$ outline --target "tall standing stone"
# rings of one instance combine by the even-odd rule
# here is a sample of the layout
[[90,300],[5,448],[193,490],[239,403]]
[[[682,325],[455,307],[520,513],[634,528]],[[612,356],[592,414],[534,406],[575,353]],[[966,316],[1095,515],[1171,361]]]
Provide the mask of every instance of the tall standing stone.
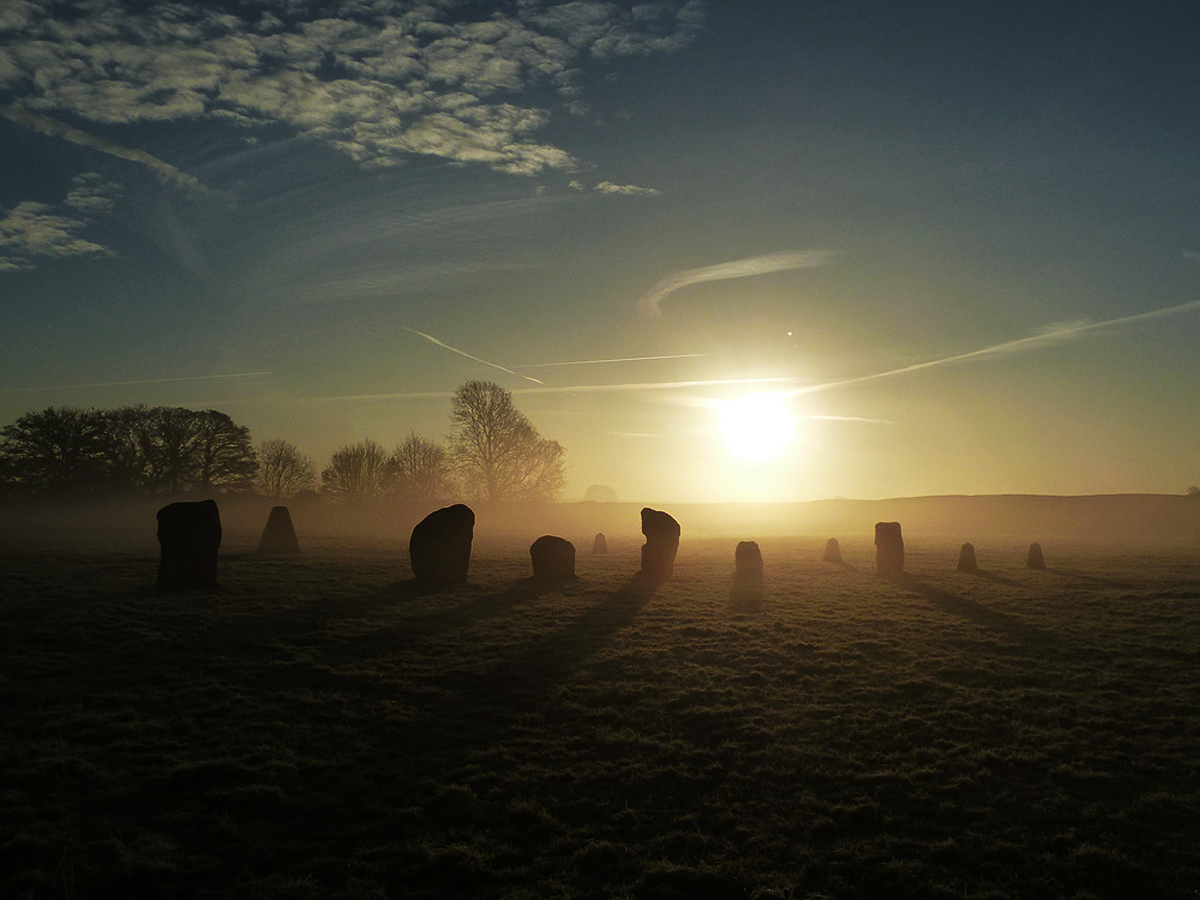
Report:
[[159,589],[211,588],[216,586],[217,561],[222,532],[218,506],[212,499],[195,502],[174,502],[160,509],[157,514],[157,537],[160,544],[160,558],[156,583]]
[[575,578],[575,546],[569,541],[558,536],[545,535],[534,541],[530,548],[530,553],[534,578],[545,581],[563,581]]
[[593,555],[607,555],[608,551],[606,539],[604,533],[597,533],[594,538],[592,551]]
[[827,562],[838,563],[842,563],[842,557],[840,549],[840,544],[836,538],[830,538],[827,542],[825,547],[823,559]]
[[761,580],[763,576],[763,562],[759,545],[753,541],[743,541],[738,543],[735,549],[735,575],[741,579],[754,579]]
[[1027,568],[1032,569],[1041,570],[1045,570],[1045,564],[1043,552],[1040,544],[1035,542],[1030,545],[1027,558]]
[[293,526],[288,507],[284,506],[274,506],[271,511],[261,537],[257,552],[261,554],[284,555],[292,555],[301,553],[296,533]]
[[647,507],[641,510],[642,531],[646,538],[646,542],[642,548],[642,565],[639,575],[658,580],[669,579],[673,574],[673,565],[678,549],[681,530],[677,521],[671,515]]
[[957,568],[958,571],[974,572],[978,571],[975,549],[971,543],[964,543],[961,548]]
[[904,548],[900,522],[880,522],[875,525],[875,534],[877,573],[883,576],[896,576],[902,574],[904,570]]
[[410,560],[414,576],[421,581],[437,584],[453,584],[466,582],[467,578],[475,518],[474,512],[464,504],[456,504],[432,512],[413,528],[409,545]]

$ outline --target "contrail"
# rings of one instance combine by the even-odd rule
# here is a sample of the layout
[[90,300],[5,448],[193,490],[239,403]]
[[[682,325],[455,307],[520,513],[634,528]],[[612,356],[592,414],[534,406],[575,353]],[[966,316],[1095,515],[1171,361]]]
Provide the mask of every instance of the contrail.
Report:
[[94,388],[199,381],[251,377],[270,375],[271,371],[257,371],[253,372],[220,374],[201,376],[189,376],[107,382],[100,382],[47,386],[0,389],[0,393],[12,393]]
[[1079,322],[1048,326],[1036,334],[972,351],[910,365],[886,371],[797,389],[791,392],[793,396],[822,391],[858,384],[965,361],[1008,354],[1022,350],[1068,340],[1086,332],[1115,327],[1176,315],[1200,309],[1200,300],[1152,311],[1095,323]]
[[[795,377],[786,376],[767,378],[719,379],[683,381],[561,386],[546,386],[534,388],[517,388],[511,393],[522,395],[667,390],[697,387],[787,383],[797,381]],[[430,391],[356,395],[323,396],[308,398],[313,401],[428,399],[453,396],[454,391]]]
[[14,122],[28,127],[44,135],[59,138],[146,166],[155,172],[162,180],[171,182],[188,191],[197,194],[206,194],[210,191],[199,180],[142,150],[132,149],[13,104],[0,108],[0,115]]
[[658,317],[662,315],[661,302],[670,294],[684,287],[697,283],[748,277],[793,269],[810,268],[823,265],[829,260],[829,254],[822,251],[798,251],[773,253],[670,274],[659,281],[638,302],[638,308],[641,314],[648,317]]
[[[872,374],[791,389],[785,392],[791,397],[865,383],[960,362],[997,356],[1048,345],[1073,338],[1083,333],[1177,315],[1200,309],[1200,300],[1096,323],[1081,322],[1047,327],[1036,334],[979,349]],[[801,379],[795,376],[769,377],[557,386],[545,386],[515,389],[512,393],[526,395],[671,390],[718,386],[739,386],[795,383]],[[416,399],[453,396],[453,391],[424,392],[331,396],[309,398],[313,401]],[[427,335],[413,331],[441,346],[445,345]],[[461,351],[454,351],[475,360]]]
[[487,361],[451,346],[430,335],[402,325],[406,330],[423,338],[437,346],[474,361],[499,370],[534,383],[539,385],[544,384],[541,380],[518,373],[509,368]]
[[805,415],[804,418],[812,420],[854,422],[873,424],[880,424],[892,425],[899,424],[893,420],[867,417],[822,414],[817,415]]
[[558,367],[607,364],[635,362],[696,358],[701,358],[707,355],[700,353],[691,354],[681,354],[646,356],[638,357],[569,361],[516,366],[517,369]]

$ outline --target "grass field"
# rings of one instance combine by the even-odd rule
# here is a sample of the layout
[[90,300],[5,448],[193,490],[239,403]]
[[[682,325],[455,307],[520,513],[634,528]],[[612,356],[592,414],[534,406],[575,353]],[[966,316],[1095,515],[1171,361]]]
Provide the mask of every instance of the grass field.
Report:
[[767,575],[761,593],[734,584],[732,539],[688,540],[687,522],[674,579],[656,587],[635,582],[641,535],[610,536],[610,556],[593,557],[581,546],[577,581],[555,588],[529,581],[528,539],[477,536],[469,585],[435,592],[410,582],[404,542],[308,541],[302,558],[258,558],[250,540],[226,540],[218,590],[164,594],[152,591],[157,548],[70,553],[50,545],[3,554],[0,611],[0,897],[380,898],[385,897],[879,898],[1200,897],[1200,547],[1153,552],[1045,543],[1048,571],[1025,570],[1025,546],[977,544],[981,573],[956,573],[957,541],[908,538],[907,577],[892,582],[875,576],[870,535],[842,537],[844,566],[822,562],[824,536],[761,540]]

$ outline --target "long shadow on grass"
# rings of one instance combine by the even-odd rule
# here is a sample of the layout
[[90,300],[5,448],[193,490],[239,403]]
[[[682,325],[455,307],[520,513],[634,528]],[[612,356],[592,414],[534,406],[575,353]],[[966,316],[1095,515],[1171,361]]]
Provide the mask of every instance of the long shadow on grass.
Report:
[[981,579],[1009,587],[1019,588],[1024,587],[1020,583],[986,570],[978,569],[970,574]]
[[1099,576],[1096,576],[1065,569],[1047,567],[1042,571],[1063,577],[1070,578],[1122,589],[1135,589],[1139,586],[1130,583]]
[[409,698],[411,715],[405,730],[413,739],[399,778],[412,784],[434,774],[443,779],[469,763],[478,752],[501,743],[519,723],[531,716],[552,716],[547,702],[584,662],[614,640],[618,633],[632,624],[660,584],[637,577],[561,627],[538,635],[522,647],[493,661],[481,670],[450,672],[437,676],[428,693]]
[[1055,635],[1008,614],[995,610],[968,598],[952,593],[920,580],[906,573],[894,576],[880,576],[900,587],[926,597],[942,610],[955,614],[973,623],[1026,643],[1049,643],[1057,640]]

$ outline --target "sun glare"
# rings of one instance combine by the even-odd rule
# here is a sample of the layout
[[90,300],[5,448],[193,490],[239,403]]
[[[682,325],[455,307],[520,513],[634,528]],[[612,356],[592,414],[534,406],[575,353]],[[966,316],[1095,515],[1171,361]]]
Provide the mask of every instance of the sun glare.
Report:
[[786,396],[778,394],[756,394],[717,402],[716,406],[719,416],[718,427],[730,453],[741,459],[749,461],[765,461],[777,458],[788,448],[794,438],[795,420],[786,403]]

